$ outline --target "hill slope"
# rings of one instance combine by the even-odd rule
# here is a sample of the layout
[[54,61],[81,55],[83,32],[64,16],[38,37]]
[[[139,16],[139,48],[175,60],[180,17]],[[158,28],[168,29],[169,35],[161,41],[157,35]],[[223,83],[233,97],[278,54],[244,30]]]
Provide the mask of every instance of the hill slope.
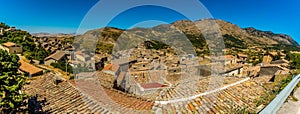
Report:
[[[196,51],[200,53],[207,51],[207,46],[206,41],[201,32],[196,26],[206,26],[210,21],[214,21],[218,24],[220,32],[222,33],[224,41],[226,48],[236,47],[237,48],[245,48],[254,46],[261,47],[276,47],[280,46],[282,48],[289,47],[286,49],[293,50],[299,50],[299,44],[289,36],[284,34],[276,34],[272,32],[268,31],[264,31],[258,30],[254,28],[242,28],[232,23],[221,20],[207,19],[202,19],[204,20],[194,21],[194,22],[186,20],[182,20],[169,24],[165,24],[157,26],[150,28],[134,28],[126,31],[121,29],[110,27],[103,28],[89,31],[82,35],[78,37],[77,41],[82,41],[82,39],[91,37],[95,37],[99,38],[97,46],[97,51],[106,53],[111,52],[111,49],[118,38],[123,35],[126,34],[129,39],[134,38],[141,37],[148,38],[146,37],[162,38],[167,37],[174,38],[183,37],[187,37],[191,42],[195,48]],[[152,42],[154,46],[154,44],[160,43],[162,42]],[[180,45],[180,42],[177,41],[176,45]],[[177,30],[170,29],[175,27]],[[127,34],[130,32],[132,34]],[[181,35],[184,33],[184,36]]]

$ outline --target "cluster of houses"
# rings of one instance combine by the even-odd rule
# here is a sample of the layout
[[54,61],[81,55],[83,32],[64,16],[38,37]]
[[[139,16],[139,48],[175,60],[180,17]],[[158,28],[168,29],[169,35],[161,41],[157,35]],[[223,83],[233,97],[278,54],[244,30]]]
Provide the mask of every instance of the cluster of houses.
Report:
[[[163,88],[169,88],[181,81],[196,77],[197,76],[206,74],[203,72],[210,70],[208,67],[202,66],[197,65],[199,59],[192,54],[178,56],[174,54],[169,52],[168,49],[161,50],[157,50],[151,49],[150,50],[146,49],[141,46],[136,49],[132,50],[125,50],[114,53],[112,63],[106,65],[102,71],[105,73],[110,74],[115,76],[115,80],[114,87],[120,90],[139,95],[143,95],[152,94],[157,92]],[[202,74],[199,72],[203,71]]]
[[[195,57],[194,54],[178,55],[168,49],[157,50],[147,49],[142,45],[138,46],[136,49],[130,50],[124,50],[113,54],[111,58],[106,55],[95,54],[87,53],[83,50],[79,51],[74,51],[72,44],[64,42],[62,39],[54,38],[34,38],[35,45],[38,45],[52,53],[51,55],[45,58],[43,64],[50,66],[51,63],[67,62],[75,68],[80,66],[85,67],[90,71],[98,70],[103,68],[102,72],[115,76],[115,83],[114,87],[119,89],[125,91],[137,94],[145,94],[152,93],[161,88],[166,88],[175,85],[181,81],[198,76],[207,76],[211,75],[215,72],[222,74],[223,76],[246,77],[253,77],[265,75],[272,75],[289,73],[288,62],[284,60],[274,61],[268,55],[264,57],[264,61],[260,64],[253,66],[248,63],[248,55],[241,53],[234,55],[228,54],[223,57],[211,57],[207,56],[201,57]],[[25,72],[29,75],[32,76],[40,75],[43,70],[23,61],[19,61],[24,65],[19,70]],[[12,54],[22,54],[22,46],[11,42],[6,42],[1,45],[0,48],[7,51]],[[204,59],[214,61],[218,59],[223,59],[224,61],[223,67],[217,63],[212,63],[204,65],[199,65],[198,62]],[[258,48],[253,48],[254,51],[265,51]],[[0,35],[5,31],[2,27],[0,30]],[[10,28],[9,31],[14,31],[14,28]],[[270,52],[270,54],[277,54],[276,52]],[[109,65],[110,59],[112,59],[112,61]],[[225,52],[230,50],[226,49]],[[218,66],[213,68],[212,66]]]
[[[19,70],[25,74],[26,75],[30,77],[41,75],[43,74],[43,69],[37,67],[24,61],[20,59],[19,62],[21,63],[21,67],[20,65]],[[4,50],[11,54],[18,54],[18,55],[22,54],[22,46],[18,44],[11,42],[7,42],[0,45],[0,49]]]
[[[34,38],[36,45],[41,45],[41,47],[49,50],[52,54],[45,58],[43,62],[38,62],[39,64],[43,64],[49,66],[53,63],[57,63],[64,62],[68,63],[74,67],[78,67],[80,63],[82,67],[86,67],[89,70],[98,70],[104,67],[104,62],[107,61],[107,57],[102,56],[98,54],[91,55],[90,53],[84,53],[84,49],[83,51],[78,51],[74,52],[73,50],[74,50],[70,43],[67,43],[63,44],[62,41],[54,38],[50,39],[46,38]],[[5,50],[11,54],[17,54],[22,57],[23,49],[22,51],[23,46],[12,42],[7,42],[0,45],[0,49]],[[26,67],[19,67],[23,69],[19,69],[24,72],[30,76],[35,76],[40,75],[40,71],[43,69],[39,69],[39,72],[33,72],[30,70],[39,68],[33,65],[27,65],[27,63],[23,61],[22,60],[22,65],[26,65]]]
[[[104,65],[110,62],[109,57],[96,54],[84,53],[84,50],[74,52],[72,46],[68,45],[62,45],[62,41],[56,39],[50,40],[46,38],[38,38],[34,40],[38,45],[42,45],[43,48],[57,47],[59,48],[51,48],[54,52],[49,56],[45,58],[44,63],[45,65],[49,65],[52,63],[67,62],[74,67],[76,67],[80,64],[90,70],[98,70],[104,68],[105,72],[109,73],[109,69],[113,71],[109,74],[116,75],[118,78],[117,83],[119,87],[121,87],[121,83],[125,78],[128,73],[126,72],[131,71],[133,81],[140,83],[141,85],[149,83],[161,83],[163,84],[168,83],[172,83],[172,81],[181,80],[191,69],[195,70],[195,75],[201,75],[205,76],[205,72],[220,70],[218,69],[212,69],[208,68],[212,65],[197,66],[197,61],[205,59],[212,61],[217,58],[206,56],[202,58],[196,57],[192,54],[188,54],[185,56],[175,56],[174,53],[170,53],[168,49],[160,50],[148,50],[141,46],[134,50],[129,50],[121,51],[112,55],[113,61],[111,65]],[[261,69],[269,68],[269,66],[278,66],[281,72],[288,72],[288,66],[283,66],[274,63],[268,55],[264,57],[264,61],[256,66],[251,66],[253,65],[247,63],[248,58],[247,54],[239,53],[235,55],[227,55],[222,58],[225,59],[225,70],[220,73],[226,76],[237,76],[241,77],[245,76],[249,77],[253,77],[257,76],[261,73],[260,70]],[[6,42],[1,45],[0,48],[12,54],[22,54],[22,46],[18,44],[11,42]],[[157,75],[161,78],[159,82],[153,81],[154,79],[148,77],[157,77],[153,75]],[[120,69],[124,72],[117,72],[116,68],[121,68]],[[149,71],[153,72],[157,71],[161,74],[151,73]],[[274,52],[270,52],[270,54],[278,54]],[[69,47],[65,48],[60,49],[59,47]],[[36,74],[28,73],[31,75],[35,75]],[[286,60],[284,64],[288,64]],[[125,88],[124,83],[122,88]],[[121,67],[116,67],[116,65],[120,66]],[[192,68],[189,66],[195,66]],[[207,72],[206,75],[210,75]],[[121,74],[121,77],[117,76]],[[284,56],[283,54],[280,56]],[[192,69],[198,67],[196,69]],[[111,73],[113,72],[117,74]]]
[[114,88],[131,93],[138,94],[138,95],[149,94],[155,92],[161,88],[164,88],[169,87],[169,83],[165,80],[164,76],[166,75],[166,67],[164,64],[160,64],[159,60],[160,56],[160,54],[164,54],[164,52],[156,51],[158,52],[146,50],[142,50],[136,49],[138,50],[124,50],[113,54],[113,56],[111,64],[106,64],[103,70],[101,70],[105,73],[115,76]]
[[73,51],[74,49],[71,43],[69,42],[64,42],[64,40],[59,38],[33,38],[35,45],[39,47],[40,46],[51,53],[56,53],[54,52],[62,50],[67,51]]
[[[265,76],[269,76],[273,77],[270,79],[274,79],[277,76],[289,74],[290,72],[289,65],[289,61],[288,61],[284,59],[286,55],[287,54],[281,53],[279,53],[280,59],[278,60],[273,60],[272,56],[273,57],[278,55],[278,52],[276,51],[272,51],[263,56],[262,62],[254,66],[250,63],[248,63],[248,59],[252,59],[253,58],[248,58],[248,56],[244,54],[240,53],[239,53],[236,55],[226,55],[226,69],[226,76],[241,76],[252,77]],[[266,53],[266,51],[260,48],[254,48],[253,46],[252,51],[257,52],[261,52]]]
[[[114,88],[127,92],[136,94],[137,95],[143,95],[152,94],[163,88],[169,88],[183,81],[195,78],[196,76],[204,77],[212,75],[217,72],[223,76],[241,77],[245,77],[270,76],[274,78],[275,76],[287,74],[289,73],[288,65],[288,61],[284,60],[285,59],[274,61],[264,61],[260,64],[254,66],[248,62],[248,57],[245,53],[240,53],[233,55],[228,54],[224,56],[217,57],[213,57],[205,56],[203,58],[199,57],[196,57],[192,54],[188,54],[180,56],[173,53],[170,53],[167,49],[163,50],[152,50],[146,49],[142,47],[137,47],[137,49],[129,50],[125,50],[114,53],[111,64],[106,64],[102,72],[115,76]],[[216,62],[203,65],[198,64],[202,59],[206,59],[210,61],[217,61],[214,59],[222,60],[225,62],[223,63]]]
[[[64,62],[68,63],[74,67],[76,67],[79,65],[77,64],[82,64],[81,66],[87,67],[87,69],[92,70],[96,70],[100,69],[104,67],[104,62],[107,61],[107,57],[103,57],[99,55],[94,55],[96,56],[91,57],[91,55],[84,53],[81,51],[75,51],[77,52],[72,51],[64,50],[66,51],[59,50],[57,50],[43,60],[45,61],[39,63],[39,64],[43,64],[49,66],[52,64],[50,63],[59,63]],[[41,75],[42,69],[35,66],[31,64],[20,60],[21,64],[20,71],[21,71],[28,75],[29,77],[34,76]],[[23,46],[12,42],[7,42],[0,45],[0,49],[4,50],[10,53],[11,54],[16,54],[20,56],[22,56],[22,51],[23,53],[22,47]]]

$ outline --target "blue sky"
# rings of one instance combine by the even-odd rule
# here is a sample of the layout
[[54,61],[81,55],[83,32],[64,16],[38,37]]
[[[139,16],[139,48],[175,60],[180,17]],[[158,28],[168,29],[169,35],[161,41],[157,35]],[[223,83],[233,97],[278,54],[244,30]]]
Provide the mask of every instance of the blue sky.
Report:
[[[62,33],[75,33],[85,15],[99,0],[0,0],[0,21],[19,28],[26,30],[32,33],[39,32]],[[296,0],[242,0],[200,0],[212,15],[215,18],[228,21],[238,25],[241,27],[254,27],[261,30],[272,31],[276,33],[284,33],[292,36],[296,40],[300,43],[300,35],[298,31],[300,26],[300,6],[300,1]],[[158,7],[145,6],[147,7],[141,7],[126,11],[126,13],[121,14],[108,25],[120,28],[127,28],[140,21],[147,20],[160,20],[169,23],[186,18],[167,9]],[[90,29],[103,27],[95,25],[90,27]],[[190,8],[182,4],[177,5],[184,8]],[[118,3],[114,3],[111,7],[118,7]],[[197,15],[199,11],[194,11],[193,14]],[[148,27],[156,24],[143,25]],[[106,13],[110,13],[110,9],[107,9]],[[177,0],[169,0],[173,2]]]

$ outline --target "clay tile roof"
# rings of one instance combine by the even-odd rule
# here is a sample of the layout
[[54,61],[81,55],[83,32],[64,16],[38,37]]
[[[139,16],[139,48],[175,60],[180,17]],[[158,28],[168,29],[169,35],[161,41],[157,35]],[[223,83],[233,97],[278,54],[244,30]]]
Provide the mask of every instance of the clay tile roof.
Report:
[[119,70],[119,65],[117,64],[112,64],[111,71],[116,72]]
[[167,87],[167,85],[161,84],[156,82],[154,83],[141,84],[141,88],[142,87],[145,89],[158,88],[163,87]]
[[2,44],[4,45],[2,46],[10,47],[16,45],[15,43],[11,42],[7,42]]
[[19,68],[20,70],[28,73],[32,75],[33,74],[35,74],[43,71],[43,70],[28,63],[22,60],[20,60],[18,61],[22,64],[21,65]]
[[109,65],[105,65],[105,68],[104,66],[103,71],[107,70],[111,70],[112,64],[107,64]]
[[225,58],[228,59],[233,58],[233,55],[226,55]]
[[106,65],[103,69],[103,71],[108,70],[112,71],[113,72],[117,72],[119,70],[120,66],[117,64],[110,64]]
[[61,51],[59,51],[55,52],[55,53],[51,55],[44,59],[46,60],[51,59],[51,58],[57,60],[57,61],[62,59],[65,55],[65,52]]

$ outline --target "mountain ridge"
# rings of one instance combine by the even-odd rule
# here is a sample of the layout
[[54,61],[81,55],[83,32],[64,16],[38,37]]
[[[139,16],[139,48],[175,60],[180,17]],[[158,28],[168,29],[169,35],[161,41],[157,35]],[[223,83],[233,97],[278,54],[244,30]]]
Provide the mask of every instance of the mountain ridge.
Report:
[[100,39],[97,43],[106,44],[112,45],[124,31],[130,31],[134,33],[142,34],[146,36],[157,35],[161,34],[167,31],[160,31],[160,28],[164,28],[173,26],[180,31],[185,34],[192,43],[196,48],[196,50],[200,50],[207,49],[206,40],[203,36],[201,32],[196,26],[206,26],[209,22],[213,21],[218,24],[220,33],[221,31],[226,48],[236,47],[239,48],[244,48],[256,46],[261,47],[272,47],[280,45],[288,46],[292,46],[292,49],[299,48],[299,44],[290,36],[286,34],[280,34],[282,33],[277,34],[270,31],[264,31],[256,29],[252,27],[242,28],[235,24],[223,20],[217,19],[203,19],[195,21],[185,20],[180,20],[169,24],[165,24],[159,25],[149,28],[141,28],[139,27],[126,30],[113,27],[107,27],[98,29],[90,30],[78,37],[83,38],[93,35],[97,35]]

